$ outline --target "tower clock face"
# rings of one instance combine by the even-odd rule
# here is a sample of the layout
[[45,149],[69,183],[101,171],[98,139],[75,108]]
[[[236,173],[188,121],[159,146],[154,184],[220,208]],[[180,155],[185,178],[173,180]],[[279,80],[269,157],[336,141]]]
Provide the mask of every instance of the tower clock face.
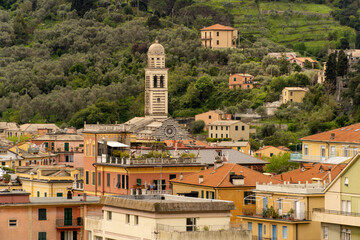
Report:
[[165,129],[165,135],[170,138],[170,137],[174,137],[176,134],[176,128],[173,126],[167,126]]

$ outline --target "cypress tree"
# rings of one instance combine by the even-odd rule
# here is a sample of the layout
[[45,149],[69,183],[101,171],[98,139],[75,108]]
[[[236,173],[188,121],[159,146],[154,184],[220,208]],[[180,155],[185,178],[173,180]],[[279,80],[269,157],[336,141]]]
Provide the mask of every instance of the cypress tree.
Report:
[[326,62],[325,81],[329,88],[330,92],[334,92],[336,89],[336,62],[336,57],[337,53],[335,52],[336,53],[331,53],[328,58],[328,61]]
[[342,50],[340,51],[339,51],[337,64],[336,66],[337,76],[342,76],[342,77],[346,75],[348,71],[348,60],[346,55],[344,51]]

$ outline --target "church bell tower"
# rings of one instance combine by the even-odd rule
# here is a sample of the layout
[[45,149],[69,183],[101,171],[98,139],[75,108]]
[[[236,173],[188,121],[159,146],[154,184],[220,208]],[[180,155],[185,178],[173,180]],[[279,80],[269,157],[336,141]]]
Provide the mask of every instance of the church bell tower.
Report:
[[150,46],[148,52],[148,66],[145,70],[145,116],[149,116],[155,119],[159,119],[159,120],[168,118],[168,70],[165,66],[165,52],[164,47],[155,40],[155,43]]

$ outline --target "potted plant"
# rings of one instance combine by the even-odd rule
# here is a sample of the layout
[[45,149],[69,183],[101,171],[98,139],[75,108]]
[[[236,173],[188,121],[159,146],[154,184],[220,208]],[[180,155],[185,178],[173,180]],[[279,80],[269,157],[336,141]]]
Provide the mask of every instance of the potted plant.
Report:
[[5,183],[9,183],[9,182],[11,178],[10,174],[7,173],[3,175],[3,182]]
[[292,207],[288,212],[289,218],[290,220],[294,220],[294,210]]

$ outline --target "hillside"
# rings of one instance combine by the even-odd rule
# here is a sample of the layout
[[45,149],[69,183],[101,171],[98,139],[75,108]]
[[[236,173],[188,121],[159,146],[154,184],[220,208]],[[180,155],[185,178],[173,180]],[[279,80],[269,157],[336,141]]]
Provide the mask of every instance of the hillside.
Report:
[[[234,17],[234,26],[237,27],[244,36],[251,34],[264,36],[272,41],[301,52],[306,51],[309,56],[323,56],[328,48],[335,48],[340,45],[340,38],[346,38],[354,48],[355,44],[355,30],[347,26],[343,26],[331,16],[331,12],[337,9],[324,4],[319,4],[304,2],[279,2],[277,1],[261,2],[258,6],[255,1],[244,0],[240,1],[231,0],[229,1],[210,0],[200,2],[228,10]],[[301,43],[306,44],[304,48]]]

